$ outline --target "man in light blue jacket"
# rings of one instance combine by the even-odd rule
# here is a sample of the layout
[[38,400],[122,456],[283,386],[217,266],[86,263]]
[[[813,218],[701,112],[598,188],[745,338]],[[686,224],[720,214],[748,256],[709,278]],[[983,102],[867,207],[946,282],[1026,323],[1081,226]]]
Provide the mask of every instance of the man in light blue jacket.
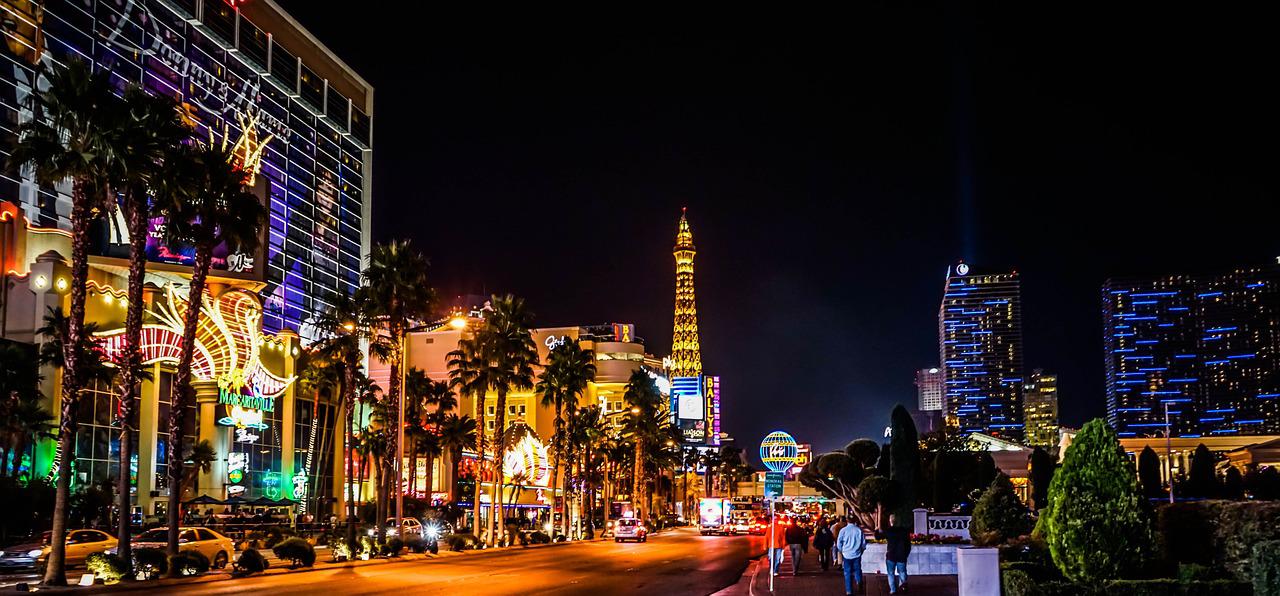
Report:
[[836,539],[835,548],[842,560],[843,571],[846,595],[853,595],[855,584],[861,593],[863,580],[860,560],[866,546],[865,538],[862,530],[855,522],[854,518],[849,518],[847,525],[841,529]]

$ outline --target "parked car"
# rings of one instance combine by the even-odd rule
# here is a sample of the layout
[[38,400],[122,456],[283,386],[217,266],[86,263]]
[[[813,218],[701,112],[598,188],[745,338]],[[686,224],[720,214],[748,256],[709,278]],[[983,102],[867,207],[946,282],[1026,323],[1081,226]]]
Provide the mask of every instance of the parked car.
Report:
[[386,521],[386,535],[389,537],[398,537],[405,542],[420,540],[423,536],[423,525],[415,518],[407,517],[401,519],[401,528],[395,528],[395,518],[388,518]]
[[[89,555],[105,551],[118,545],[116,538],[104,532],[93,529],[68,530],[66,545],[66,567],[75,567],[82,566]],[[40,542],[17,545],[0,550],[0,570],[34,569],[42,570],[52,548],[50,542],[51,532],[44,532]]]
[[[180,527],[179,532],[179,552],[198,551],[209,559],[213,568],[224,568],[235,550],[233,541],[213,530],[201,527]],[[133,549],[148,548],[166,549],[168,542],[168,528],[156,528],[142,533],[133,542]],[[112,547],[107,552],[115,554],[117,549]]]
[[634,540],[638,542],[646,542],[648,531],[644,524],[640,520],[633,518],[624,518],[617,520],[614,531],[615,542],[622,542],[626,540]]

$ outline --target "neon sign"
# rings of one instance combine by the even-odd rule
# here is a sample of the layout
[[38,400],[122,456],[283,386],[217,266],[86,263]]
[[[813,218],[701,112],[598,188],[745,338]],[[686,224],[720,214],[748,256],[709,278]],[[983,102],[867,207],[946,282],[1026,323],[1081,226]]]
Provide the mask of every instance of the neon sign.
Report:
[[293,488],[292,493],[294,499],[301,501],[305,499],[307,491],[307,477],[304,471],[300,470],[292,477]]
[[505,453],[503,460],[503,472],[508,479],[523,475],[531,485],[548,486],[550,475],[550,462],[546,448],[534,435],[530,434],[525,436]]
[[234,484],[238,484],[242,482],[244,478],[244,472],[247,467],[248,457],[246,453],[239,453],[233,452],[228,455],[228,481]]
[[269,498],[275,500],[279,498],[281,489],[280,484],[280,475],[274,472],[270,472],[264,475],[262,483],[263,485],[263,494]]

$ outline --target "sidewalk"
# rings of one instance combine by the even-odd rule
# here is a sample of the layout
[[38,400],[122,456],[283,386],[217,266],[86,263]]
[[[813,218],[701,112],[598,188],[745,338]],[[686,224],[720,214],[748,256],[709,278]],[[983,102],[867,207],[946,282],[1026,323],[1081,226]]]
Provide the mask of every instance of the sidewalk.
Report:
[[[793,565],[789,552],[785,553],[783,562],[779,568],[779,575],[774,578],[774,594],[794,594],[808,596],[842,596],[844,592],[843,573],[835,564],[828,571],[823,572],[818,562],[816,549],[811,547],[801,558],[799,575],[792,576]],[[719,592],[714,596],[764,596],[770,594],[768,564],[764,557],[760,557],[750,564],[738,583]],[[913,596],[956,596],[958,592],[957,576],[914,576],[908,578],[906,594]],[[887,579],[881,569],[880,573],[864,574],[865,596],[883,596],[889,594]]]

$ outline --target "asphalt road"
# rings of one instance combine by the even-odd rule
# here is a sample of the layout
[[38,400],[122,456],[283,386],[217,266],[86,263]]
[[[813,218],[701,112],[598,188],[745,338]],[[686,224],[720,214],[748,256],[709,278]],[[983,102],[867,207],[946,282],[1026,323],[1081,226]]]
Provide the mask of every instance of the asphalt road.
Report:
[[643,594],[650,596],[702,595],[712,593],[737,582],[750,558],[763,554],[763,537],[701,537],[696,530],[682,529],[651,537],[647,543],[595,542],[441,558],[432,560],[334,569],[179,586],[165,586],[165,594],[270,594],[274,596],[332,594],[463,594],[482,593],[488,596],[507,594]]

